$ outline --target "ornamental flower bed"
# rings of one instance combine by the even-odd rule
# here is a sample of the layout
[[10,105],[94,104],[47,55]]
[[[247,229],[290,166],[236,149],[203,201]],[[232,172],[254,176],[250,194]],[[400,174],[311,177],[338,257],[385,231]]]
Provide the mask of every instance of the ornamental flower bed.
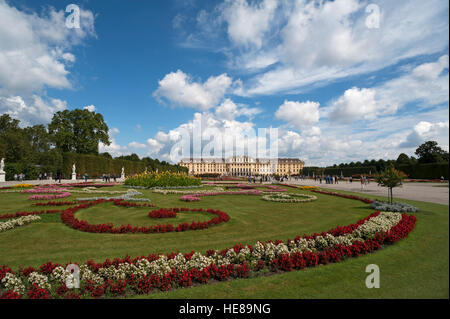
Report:
[[276,194],[263,195],[262,199],[268,201],[280,202],[289,203],[308,202],[312,201],[317,200],[317,196],[312,195],[293,193],[278,194],[280,193]]
[[23,184],[17,184],[12,186],[13,189],[24,188],[32,188],[36,185],[29,184],[26,184],[22,183]]
[[194,189],[188,190],[167,189],[156,188],[152,190],[152,192],[166,195],[169,194],[182,194],[186,195],[191,194],[206,193],[215,192],[219,192],[224,191],[224,188],[220,187],[214,187],[214,188],[199,190]]
[[70,183],[62,184],[59,186],[64,187],[79,187],[77,188],[86,187],[96,187],[94,188],[109,187],[115,186],[118,184],[114,183],[104,183],[100,184],[88,182],[86,183]]
[[356,196],[354,195],[348,195],[334,192],[330,192],[322,190],[316,190],[312,189],[311,191],[313,192],[322,194],[335,196],[350,199],[359,200],[367,204],[371,204],[373,201],[373,200]]
[[311,186],[305,185],[307,186],[300,186],[298,187],[302,190],[318,190],[319,188],[315,186]]
[[371,208],[373,208],[379,210],[394,212],[419,212],[418,208],[408,204],[404,203],[393,202],[392,204],[385,202],[379,201],[375,201],[371,204]]
[[39,216],[35,216],[31,215],[32,216],[24,216],[14,219],[8,220],[4,222],[0,222],[0,232],[16,228],[17,227],[22,226],[41,219]]
[[99,197],[95,197],[77,198],[78,201],[85,201],[106,200],[106,201],[113,200],[124,200],[130,202],[130,201],[141,202],[148,202],[151,200],[147,198],[135,198],[135,196],[143,195],[144,194],[140,192],[135,190],[130,190],[125,193],[124,194],[112,197],[105,197],[107,196]]
[[143,186],[148,188],[155,187],[189,186],[196,185],[201,185],[201,180],[183,173],[165,172],[159,173],[153,172],[148,173],[144,173],[129,177],[126,178],[124,185],[133,186]]
[[75,205],[79,202],[75,201],[51,201],[47,202],[44,202],[46,203],[40,202],[34,203],[33,206],[68,206]]
[[39,194],[37,195],[33,195],[29,197],[29,200],[48,200],[62,198],[71,196],[72,195],[68,192],[67,192],[62,189],[58,188],[58,186],[50,185],[52,186],[42,187],[42,186],[31,189],[23,190],[22,193],[26,194],[30,193],[35,194]]
[[157,205],[147,203],[139,204],[135,202],[132,202],[121,199],[115,199],[117,200],[113,200],[114,205],[124,207],[154,207]]
[[200,197],[207,196],[228,195],[261,195],[261,192],[258,190],[243,190],[239,191],[232,191],[216,192],[212,192],[198,193],[190,195],[185,195],[180,197],[180,200],[189,202],[196,201],[200,201]]
[[43,194],[33,195],[29,197],[29,200],[49,200],[63,198],[71,196],[71,194],[67,192],[64,192],[60,193],[51,195]]
[[198,230],[203,229],[229,221],[229,215],[219,210],[207,209],[172,208],[173,211],[178,212],[189,212],[187,211],[209,213],[217,216],[205,222],[195,221],[190,223],[184,222],[175,226],[171,224],[160,224],[152,226],[140,226],[122,225],[119,227],[114,227],[112,223],[104,224],[90,224],[86,221],[82,220],[81,221],[74,217],[74,213],[79,210],[110,201],[102,199],[81,204],[67,209],[61,212],[61,219],[63,223],[75,229],[82,231],[94,233],[111,233],[115,234],[126,233],[155,233],[178,232],[190,230]]
[[171,209],[166,209],[162,208],[162,209],[152,211],[147,215],[151,218],[175,218],[177,215],[176,211],[175,211]]
[[41,211],[36,211],[26,212],[28,211],[19,212],[8,214],[4,214],[0,215],[0,219],[14,218],[18,217],[34,215],[53,214],[61,212],[60,210],[43,210]]
[[144,294],[211,282],[240,278],[252,277],[271,272],[291,271],[339,262],[347,258],[357,257],[377,250],[394,243],[407,236],[414,229],[416,217],[411,215],[387,212],[375,212],[354,224],[334,228],[326,232],[303,237],[299,236],[292,240],[259,242],[246,246],[237,243],[234,247],[219,251],[209,250],[205,253],[193,252],[184,254],[178,253],[170,253],[166,255],[157,255],[153,254],[132,259],[129,255],[122,259],[116,258],[112,261],[108,259],[102,263],[96,263],[90,260],[80,266],[80,289],[69,290],[65,285],[66,279],[71,279],[72,274],[66,271],[62,265],[49,262],[43,265],[37,270],[31,267],[23,269],[16,273],[6,265],[0,266],[0,298],[87,298],[112,297],[131,293]]

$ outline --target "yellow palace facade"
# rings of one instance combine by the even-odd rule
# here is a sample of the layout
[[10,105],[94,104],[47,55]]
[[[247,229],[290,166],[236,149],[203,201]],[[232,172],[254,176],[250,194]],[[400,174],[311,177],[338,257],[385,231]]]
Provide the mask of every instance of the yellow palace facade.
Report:
[[213,174],[237,176],[256,175],[271,175],[275,174],[280,175],[300,175],[305,163],[299,159],[291,158],[265,159],[255,159],[251,157],[243,156],[235,156],[227,159],[221,158],[208,158],[196,159],[194,158],[182,160],[178,163],[181,166],[188,168],[188,172],[190,175]]

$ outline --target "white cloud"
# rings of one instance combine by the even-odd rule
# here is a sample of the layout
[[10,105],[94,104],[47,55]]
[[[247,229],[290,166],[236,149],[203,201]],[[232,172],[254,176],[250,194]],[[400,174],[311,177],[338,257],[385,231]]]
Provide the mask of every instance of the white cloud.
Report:
[[412,131],[406,138],[399,146],[403,148],[412,148],[417,147],[421,144],[426,141],[433,140],[438,142],[438,144],[448,151],[449,147],[449,137],[448,133],[449,129],[449,122],[448,120],[445,122],[440,122],[432,123],[425,121],[421,121],[415,125]]
[[426,107],[437,105],[449,101],[449,76],[448,72],[443,72],[446,68],[448,71],[449,59],[449,55],[443,55],[435,62],[424,63],[416,67],[410,72],[404,75],[386,82],[385,84],[377,88],[377,92],[381,100],[388,100],[396,104],[402,105],[412,101],[419,101]]
[[65,26],[64,10],[56,11],[52,8],[40,16],[34,13],[27,13],[14,8],[4,1],[0,0],[0,44],[0,85],[10,93],[19,93],[28,92],[48,86],[54,88],[67,88],[72,87],[67,77],[69,73],[64,62],[75,62],[75,56],[67,51],[74,45],[79,44],[85,37],[95,35],[93,14],[89,11],[81,10],[81,29],[70,29]]
[[[423,1],[419,0],[403,1],[389,1],[385,0],[369,1],[352,0],[330,1],[321,0],[317,1],[302,0],[273,2],[269,1],[252,2],[242,0],[238,1],[225,1],[209,13],[208,21],[216,19],[215,32],[208,32],[212,37],[204,39],[205,44],[209,39],[225,32],[226,36],[235,47],[231,47],[224,38],[221,46],[213,49],[223,51],[229,59],[229,65],[241,72],[253,73],[259,71],[248,79],[243,87],[234,93],[246,96],[250,96],[297,90],[304,90],[350,76],[376,71],[408,58],[441,52],[448,49],[448,2],[437,0]],[[367,28],[366,21],[369,14],[364,11],[369,4],[376,4],[380,10],[380,28]],[[191,34],[191,38],[201,39]],[[211,41],[216,44],[221,41]]]
[[53,99],[45,100],[37,95],[33,95],[29,98],[24,98],[20,96],[14,96],[4,97],[0,96],[0,113],[8,114],[12,117],[21,120],[21,126],[27,126],[39,123],[46,123],[50,122],[54,113],[58,111],[61,111],[67,108],[67,102],[57,99]]
[[114,157],[124,155],[130,153],[127,147],[117,144],[115,137],[120,133],[120,129],[114,127],[109,129],[109,135],[110,145],[106,145],[101,142],[99,144],[99,151],[100,153],[107,152]]
[[44,123],[50,120],[53,111],[65,109],[67,102],[47,97],[41,92],[47,88],[65,89],[73,87],[69,79],[70,74],[68,67],[72,66],[76,59],[74,54],[69,51],[88,37],[96,36],[94,28],[94,14],[90,11],[81,9],[81,29],[70,29],[65,26],[65,14],[63,10],[57,11],[51,7],[44,10],[42,14],[19,10],[3,0],[0,1],[0,109],[4,112],[9,114],[28,124]]
[[[304,102],[289,101],[285,100],[283,104],[279,107],[275,114],[276,118],[281,119],[289,123],[295,127],[299,130],[310,127],[319,121],[320,116],[319,111],[319,103],[310,101]],[[315,129],[316,134],[318,129]]]
[[256,3],[248,4],[246,0],[240,0],[236,1],[229,1],[225,2],[223,12],[223,17],[226,21],[228,26],[228,35],[233,42],[238,45],[248,46],[251,45],[260,48],[262,44],[265,33],[269,30],[271,20],[273,19],[275,10],[277,6],[277,0],[265,0],[258,4]]
[[444,55],[435,62],[425,63],[414,68],[406,74],[390,80],[378,86],[371,88],[361,88],[354,87],[345,91],[343,95],[336,100],[332,102],[327,112],[330,120],[342,123],[351,123],[357,120],[373,120],[380,116],[392,114],[395,114],[399,108],[410,102],[418,101],[422,106],[427,107],[435,106],[448,101],[449,95],[449,77],[448,72],[444,74],[442,72],[448,68],[449,55]]
[[237,117],[241,116],[245,116],[250,118],[262,112],[259,108],[250,108],[244,105],[237,106],[231,99],[225,99],[215,110],[216,116],[220,119],[233,120]]
[[128,143],[128,147],[132,148],[133,149],[139,149],[146,148],[146,145],[135,141]]
[[87,105],[89,106],[85,106],[84,109],[86,109],[90,111],[90,112],[94,112],[96,109],[94,105]]
[[159,81],[159,88],[154,92],[154,96],[158,99],[166,99],[174,104],[179,106],[190,107],[202,110],[206,110],[216,106],[223,97],[227,90],[232,85],[232,79],[225,74],[214,77],[214,76],[209,77],[204,83],[199,83],[195,82],[186,74],[180,70],[176,70],[178,71],[167,74],[163,79]]

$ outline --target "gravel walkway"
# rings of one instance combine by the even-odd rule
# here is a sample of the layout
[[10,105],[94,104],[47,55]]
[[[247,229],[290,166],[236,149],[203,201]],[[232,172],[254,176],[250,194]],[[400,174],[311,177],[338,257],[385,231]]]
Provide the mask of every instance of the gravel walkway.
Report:
[[[397,198],[401,198],[420,201],[431,202],[440,204],[449,205],[449,183],[432,183],[410,182],[408,183],[404,183],[403,186],[399,187],[393,189],[394,200]],[[326,184],[322,180],[322,184],[313,180],[292,180],[286,183],[301,185],[309,185],[332,189],[377,195],[387,196],[387,188],[378,186],[376,182],[371,182],[364,186],[364,191],[361,191],[361,185],[359,181],[355,181],[351,183],[344,181],[339,181],[339,184]],[[445,185],[447,187],[441,187]]]

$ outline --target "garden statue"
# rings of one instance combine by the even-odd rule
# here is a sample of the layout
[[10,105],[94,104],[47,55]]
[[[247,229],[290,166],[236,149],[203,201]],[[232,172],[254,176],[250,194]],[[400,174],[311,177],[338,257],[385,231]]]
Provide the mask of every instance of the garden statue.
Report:
[[125,179],[124,167],[122,167],[121,174],[121,179]]
[[72,167],[72,180],[76,180],[76,169],[75,162]]
[[5,175],[6,175],[4,170],[5,166],[4,159],[3,157],[0,162],[0,182],[4,182],[6,181],[5,179]]

